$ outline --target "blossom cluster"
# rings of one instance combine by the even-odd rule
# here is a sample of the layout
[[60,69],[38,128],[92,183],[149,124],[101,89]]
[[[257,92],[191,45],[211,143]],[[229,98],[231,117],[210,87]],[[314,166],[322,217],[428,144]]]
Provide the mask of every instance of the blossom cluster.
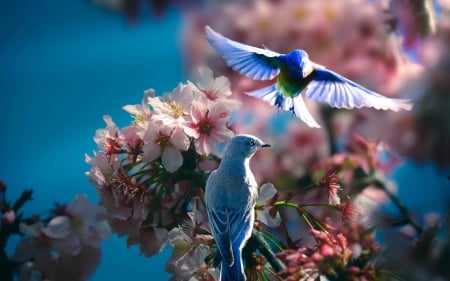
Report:
[[[351,241],[346,235],[345,228],[338,230],[333,229],[328,232],[311,230],[311,235],[316,239],[316,243],[312,248],[304,246],[294,250],[289,248],[278,255],[288,266],[279,274],[287,280],[313,280],[322,276],[327,276],[328,280],[374,280],[379,276],[384,276],[373,266],[361,267],[360,264],[364,264],[370,259],[378,253],[378,244],[374,242],[374,237],[371,233],[359,236],[359,241]],[[360,229],[351,229],[350,233],[362,233]]]
[[[127,237],[128,246],[138,244],[142,253],[147,256],[155,255],[167,245],[174,246],[173,254],[167,264],[166,270],[174,275],[177,280],[186,280],[190,278],[218,278],[218,272],[206,258],[214,255],[213,244],[203,200],[203,192],[208,173],[217,167],[220,161],[220,145],[226,142],[234,133],[229,122],[231,113],[240,106],[240,102],[230,98],[231,93],[228,79],[222,76],[214,78],[211,70],[207,68],[199,68],[197,83],[189,82],[179,85],[171,92],[156,97],[153,90],[146,90],[141,104],[124,106],[123,109],[132,115],[134,120],[128,127],[120,128],[113,122],[111,117],[105,116],[106,128],[97,130],[94,140],[99,145],[100,151],[94,152],[94,157],[86,156],[86,161],[93,166],[87,174],[97,189],[100,196],[100,204],[106,208],[111,229],[118,235]],[[264,205],[278,193],[272,184],[261,185],[258,203],[257,220],[273,227],[279,225],[280,216],[269,211],[270,207]]]
[[19,231],[27,236],[19,242],[11,259],[20,264],[19,273],[19,280],[86,280],[94,271],[100,261],[100,242],[109,238],[111,231],[106,219],[107,215],[103,207],[90,203],[86,195],[77,195],[70,205],[58,205],[53,209],[50,217],[44,220],[34,217],[19,223]]
[[92,165],[88,175],[92,183],[96,186],[101,199],[100,204],[107,209],[112,230],[121,236],[125,235],[129,245],[139,244],[143,253],[149,256],[157,253],[166,242],[168,231],[185,220],[193,199],[201,196],[207,172],[218,166],[219,144],[223,144],[235,134],[230,128],[229,122],[230,114],[239,106],[240,102],[228,98],[231,94],[228,78],[222,77],[214,78],[211,70],[207,68],[199,68],[198,82],[192,83],[180,84],[171,92],[156,97],[153,90],[145,91],[141,104],[123,106],[123,109],[132,115],[134,119],[131,125],[119,129],[109,116],[105,116],[106,128],[97,130],[94,140],[101,149],[92,156],[86,156],[86,161]]

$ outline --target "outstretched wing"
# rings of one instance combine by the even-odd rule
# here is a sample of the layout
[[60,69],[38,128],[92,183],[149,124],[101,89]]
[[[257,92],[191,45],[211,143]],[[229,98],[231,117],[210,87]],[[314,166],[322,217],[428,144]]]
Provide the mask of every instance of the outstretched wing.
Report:
[[366,88],[334,72],[319,66],[318,65],[312,74],[313,77],[306,90],[306,96],[311,99],[330,104],[333,107],[350,109],[355,108],[369,107],[381,110],[389,110],[398,111],[402,109],[407,110],[411,109],[412,106],[409,100],[388,98]]
[[278,60],[277,58],[280,54],[271,50],[254,47],[231,40],[216,32],[208,26],[205,27],[207,40],[216,51],[219,52],[230,67],[244,75],[257,80],[266,80],[274,78],[279,73]]

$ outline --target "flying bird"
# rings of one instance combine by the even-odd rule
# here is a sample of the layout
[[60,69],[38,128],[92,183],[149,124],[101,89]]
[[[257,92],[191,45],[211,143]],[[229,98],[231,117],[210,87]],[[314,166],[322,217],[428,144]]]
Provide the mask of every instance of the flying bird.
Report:
[[218,168],[212,172],[208,178],[205,189],[205,202],[212,233],[217,245],[218,252],[216,257],[215,264],[221,264],[221,276],[219,280],[224,281],[246,281],[242,258],[242,250],[245,244],[251,235],[255,218],[254,208],[258,194],[258,188],[257,183],[249,165],[249,160],[256,151],[262,147],[270,147],[259,139],[250,135],[237,135],[229,140],[225,147],[224,154],[220,164]]
[[247,93],[248,95],[265,100],[272,105],[287,111],[291,111],[310,127],[320,128],[306,107],[303,97],[326,103],[333,107],[347,109],[369,107],[381,110],[389,110],[398,111],[402,109],[407,110],[411,109],[412,105],[409,100],[388,98],[366,88],[310,60],[306,50],[296,49],[287,54],[281,54],[267,48],[258,48],[234,41],[216,32],[211,27],[205,26],[206,38],[209,43],[224,59],[231,68],[248,77],[257,80],[269,80],[276,77],[276,83]]

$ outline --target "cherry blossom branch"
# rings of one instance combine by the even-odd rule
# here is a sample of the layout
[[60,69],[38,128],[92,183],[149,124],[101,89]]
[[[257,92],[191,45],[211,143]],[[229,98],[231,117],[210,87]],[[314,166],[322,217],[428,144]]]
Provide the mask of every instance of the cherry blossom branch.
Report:
[[383,182],[377,179],[370,180],[372,184],[381,189],[389,198],[392,202],[399,210],[402,218],[396,223],[401,224],[409,224],[414,227],[414,228],[419,235],[423,232],[423,228],[419,225],[410,213],[406,206],[402,203],[396,195],[389,190]]
[[21,195],[16,201],[13,205],[13,207],[12,207],[16,213],[24,204],[32,199],[33,190],[24,190]]
[[[0,268],[3,268],[0,271],[0,280],[13,280],[14,268],[14,262],[10,260],[8,256],[5,251],[5,248],[9,237],[15,234],[20,234],[19,225],[22,220],[22,215],[18,214],[12,223],[8,223],[1,221],[0,234]],[[33,190],[24,190],[20,196],[15,202],[11,208],[8,205],[6,201],[5,196],[6,185],[2,184],[2,199],[0,203],[0,210],[3,215],[9,209],[11,209],[15,212],[16,215],[24,204],[32,199]]]
[[[278,201],[273,203],[273,206],[278,206],[276,207],[283,206],[290,207],[296,209],[296,210],[301,218],[306,222],[311,229],[318,229],[326,233],[327,233],[327,229],[326,228],[316,217],[306,210],[305,211],[304,207],[313,206],[325,206],[330,207],[330,205],[328,204],[317,204],[313,203],[304,205],[286,201]],[[333,206],[331,205],[331,207],[335,207]],[[332,208],[335,209],[337,208]]]

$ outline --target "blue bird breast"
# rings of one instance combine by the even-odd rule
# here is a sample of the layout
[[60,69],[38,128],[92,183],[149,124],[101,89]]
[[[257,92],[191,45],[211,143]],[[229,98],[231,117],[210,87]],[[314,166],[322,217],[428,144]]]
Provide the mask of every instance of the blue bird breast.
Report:
[[276,85],[278,92],[282,94],[283,97],[294,97],[300,94],[307,86],[314,76],[314,70],[311,74],[304,78],[303,78],[300,70],[300,74],[294,73],[286,67],[281,67],[280,72],[278,76]]

